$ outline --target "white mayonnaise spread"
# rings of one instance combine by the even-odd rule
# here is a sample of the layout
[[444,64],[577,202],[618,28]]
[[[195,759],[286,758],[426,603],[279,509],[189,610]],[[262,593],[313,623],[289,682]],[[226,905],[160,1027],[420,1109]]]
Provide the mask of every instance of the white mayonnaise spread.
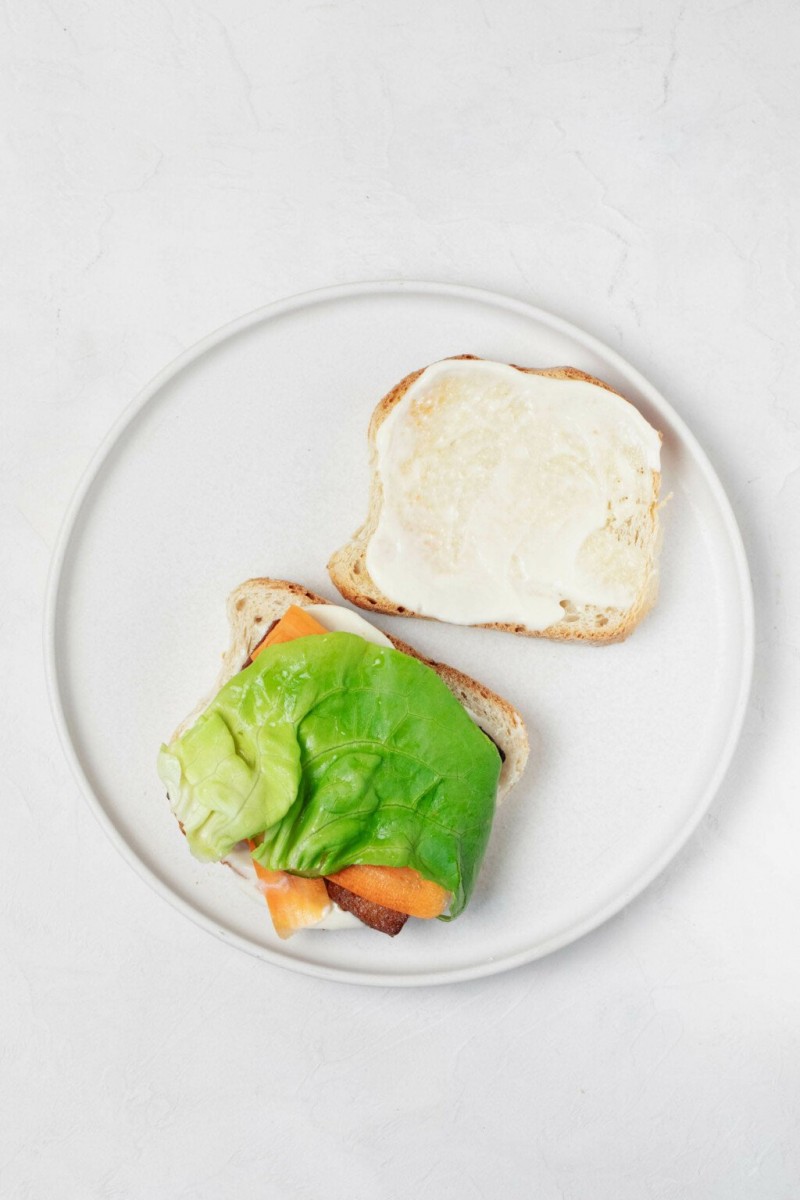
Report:
[[427,367],[385,418],[376,436],[377,466],[384,494],[378,524],[367,549],[366,565],[377,586],[394,602],[416,612],[458,624],[498,622],[520,624],[543,631],[566,616],[560,601],[626,609],[635,600],[647,569],[648,547],[619,534],[629,516],[636,525],[652,502],[652,472],[660,470],[660,437],[631,403],[594,383],[526,374],[506,365],[487,361],[446,360]]
[[310,614],[322,625],[331,632],[347,632],[355,634],[376,645],[381,646],[392,647],[392,643],[387,636],[354,611],[332,604],[306,605],[304,610]]

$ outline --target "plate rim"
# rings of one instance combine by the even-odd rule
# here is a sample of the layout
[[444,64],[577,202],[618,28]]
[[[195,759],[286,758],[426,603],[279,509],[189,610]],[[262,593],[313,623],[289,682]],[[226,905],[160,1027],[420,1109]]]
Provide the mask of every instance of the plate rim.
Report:
[[[64,514],[53,548],[47,579],[43,619],[44,666],[50,710],[63,754],[88,806],[109,840],[128,865],[163,899],[198,926],[228,944],[270,964],[305,975],[344,983],[388,987],[431,986],[462,982],[502,973],[543,957],[574,942],[605,923],[647,889],[686,844],[713,802],[731,763],[741,733],[752,684],[755,645],[753,588],[743,541],[731,503],[706,452],[681,416],[649,381],[618,352],[569,321],[535,305],[491,290],[462,284],[417,280],[384,279],[354,282],[316,288],[274,300],[220,326],[185,349],[154,376],[123,408],[95,449],[78,480]],[[486,304],[545,325],[583,345],[628,377],[656,408],[665,410],[702,472],[723,523],[735,564],[743,628],[737,695],[722,748],[708,782],[686,820],[653,861],[604,906],[538,945],[506,956],[452,969],[395,973],[352,970],[285,955],[223,927],[180,896],[133,849],[118,830],[92,786],[71,739],[59,677],[57,637],[58,603],[68,551],[86,500],[105,461],[136,416],[170,380],[221,343],[262,322],[271,320],[300,308],[329,301],[386,293],[438,295]]]

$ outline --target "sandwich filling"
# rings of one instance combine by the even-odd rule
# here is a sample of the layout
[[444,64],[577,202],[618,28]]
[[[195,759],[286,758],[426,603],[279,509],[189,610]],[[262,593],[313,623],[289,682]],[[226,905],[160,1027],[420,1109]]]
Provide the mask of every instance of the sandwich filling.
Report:
[[227,682],[192,726],[160,751],[159,772],[193,853],[200,859],[221,861],[246,842],[275,919],[271,891],[284,907],[319,908],[314,923],[347,891],[384,910],[402,904],[401,912],[429,916],[459,915],[470,897],[490,833],[501,760],[496,746],[478,727],[435,672],[419,660],[349,632],[286,632],[285,617],[253,655],[253,662]]
[[591,382],[532,374],[495,362],[456,359],[440,361],[423,371],[382,421],[374,442],[382,496],[380,515],[366,552],[366,568],[380,590],[395,603],[417,613],[458,624],[517,623],[540,632],[564,619],[569,604],[628,610],[642,592],[653,567],[655,539],[654,473],[659,471],[660,437],[635,407],[615,393]]

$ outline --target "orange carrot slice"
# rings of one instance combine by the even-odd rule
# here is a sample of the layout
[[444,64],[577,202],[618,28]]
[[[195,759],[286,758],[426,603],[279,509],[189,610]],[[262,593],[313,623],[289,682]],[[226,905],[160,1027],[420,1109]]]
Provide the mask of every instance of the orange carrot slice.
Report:
[[408,867],[393,867],[366,865],[350,866],[329,876],[331,880],[362,898],[396,911],[420,918],[431,918],[442,915],[451,896],[440,885],[424,879],[416,870]]
[[[260,887],[265,896],[276,933],[284,940],[299,930],[320,921],[330,909],[331,904],[323,878],[309,879],[265,868],[253,858],[253,863]],[[256,844],[252,840],[249,844],[252,852]]]
[[299,606],[291,605],[267,635],[251,653],[251,659],[255,660],[266,647],[277,644],[289,642],[298,638],[318,634],[325,634],[329,632],[326,628],[304,609]]

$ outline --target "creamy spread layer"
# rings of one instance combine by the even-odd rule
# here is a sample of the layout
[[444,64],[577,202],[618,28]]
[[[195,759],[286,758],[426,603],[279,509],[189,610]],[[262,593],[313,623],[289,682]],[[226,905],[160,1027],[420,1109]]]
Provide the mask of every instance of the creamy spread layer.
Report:
[[377,466],[384,495],[378,523],[367,550],[366,567],[377,585],[393,602],[421,614],[460,624],[497,622],[519,623],[539,632],[565,618],[565,603],[625,609],[635,601],[650,568],[651,540],[631,532],[644,527],[653,501],[653,474],[660,466],[660,437],[633,405],[605,388],[589,382],[527,374],[505,364],[467,360],[445,360],[426,368],[382,422],[376,437]]

